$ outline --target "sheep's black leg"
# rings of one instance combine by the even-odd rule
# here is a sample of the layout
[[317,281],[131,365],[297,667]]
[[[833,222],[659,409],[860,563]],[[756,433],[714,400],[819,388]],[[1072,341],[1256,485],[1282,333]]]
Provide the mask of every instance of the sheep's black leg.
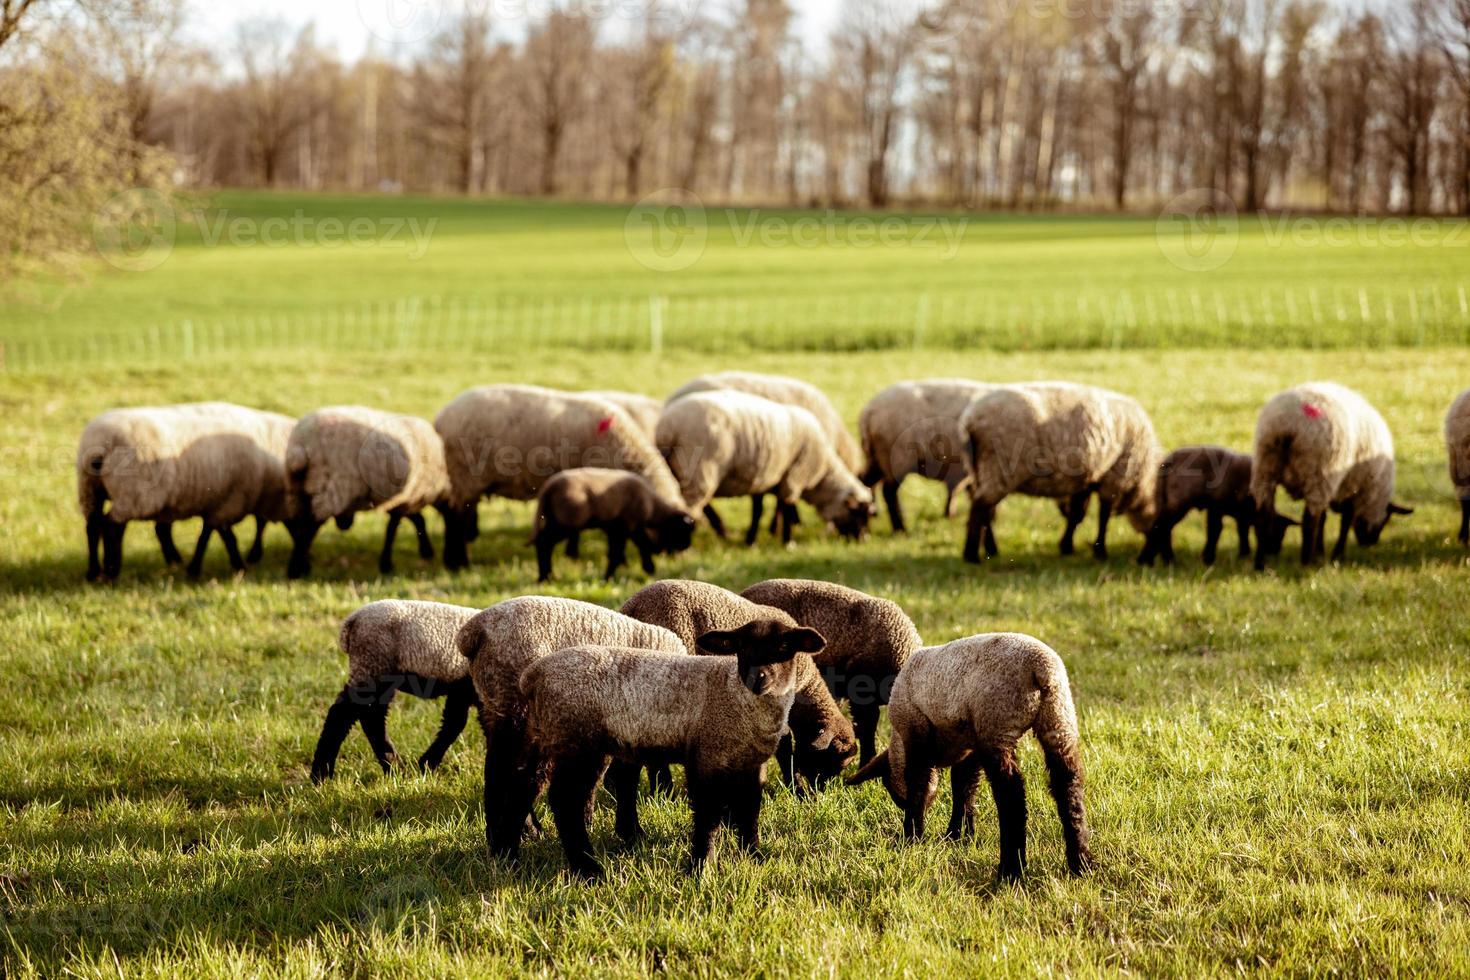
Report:
[[305,578],[311,571],[310,553],[312,544],[322,524],[308,517],[294,521],[289,527],[293,542],[293,547],[288,566],[288,578],[294,580]]
[[250,549],[246,556],[246,561],[250,564],[257,564],[261,562],[264,556],[264,538],[268,524],[268,521],[258,515],[255,519],[255,535]]
[[1320,539],[1320,528],[1326,518],[1326,513],[1316,513],[1309,509],[1304,509],[1302,523],[1302,548],[1301,561],[1304,566],[1309,566],[1315,563],[1318,557],[1318,543]]
[[1085,519],[1089,508],[1091,491],[1074,494],[1069,500],[1064,508],[1066,521],[1066,526],[1059,544],[1061,556],[1069,557],[1075,554],[1075,532]]
[[594,856],[588,830],[588,820],[597,786],[607,766],[606,757],[586,754],[561,757],[556,761],[548,793],[548,800],[570,869],[574,875],[589,881],[600,879],[605,872]]
[[703,509],[703,513],[713,532],[721,539],[726,539],[727,535],[726,529],[722,519],[711,503],[707,504]]
[[103,524],[104,518],[100,510],[88,516],[86,520],[86,529],[88,564],[86,578],[87,582],[98,582],[102,577],[102,567],[99,557],[99,550],[103,537]]
[[1250,558],[1252,553],[1251,536],[1251,529],[1253,522],[1253,514],[1249,508],[1238,508],[1234,514],[1239,542],[1238,557],[1242,560]]
[[233,571],[240,573],[245,571],[247,567],[246,563],[240,552],[237,538],[232,527],[225,526],[218,529],[218,534],[225,547]]
[[1332,559],[1335,564],[1344,561],[1349,534],[1355,515],[1355,506],[1350,502],[1344,505],[1341,516],[1341,525],[1339,537],[1333,552]]
[[757,541],[759,537],[764,508],[764,495],[756,494],[751,496],[752,510],[751,522],[746,534],[745,541],[746,546],[753,546]]
[[690,873],[698,874],[708,857],[718,830],[726,811],[725,799],[718,782],[718,777],[707,776],[691,769],[686,775],[693,820],[689,866]]
[[1139,565],[1152,566],[1156,559],[1162,559],[1166,565],[1172,565],[1175,558],[1172,543],[1172,535],[1179,522],[1184,518],[1184,513],[1160,514],[1147,534],[1145,547],[1138,559]]
[[214,532],[214,528],[207,521],[203,524],[194,553],[187,570],[188,575],[193,578],[198,578],[202,573],[205,554],[211,536]]
[[1000,857],[999,876],[1004,880],[1018,880],[1023,873],[1026,859],[1026,806],[1024,780],[1015,758],[1013,748],[997,749],[983,756],[981,761],[990,785],[997,809],[1000,832]]
[[544,776],[539,758],[533,747],[526,743],[524,733],[515,721],[501,721],[487,739],[484,800],[487,823],[487,838],[492,854],[513,859],[518,853],[522,837],[531,821],[534,804],[544,784]]
[[569,532],[565,535],[566,545],[565,554],[570,559],[576,560],[580,559],[580,550],[581,534],[580,530],[574,530]]
[[1093,546],[1093,552],[1094,558],[1100,561],[1104,561],[1108,559],[1107,542],[1108,527],[1112,514],[1113,506],[1110,501],[1100,498],[1099,503],[1098,529],[1097,536]]
[[385,773],[389,773],[396,762],[396,751],[387,734],[386,724],[391,704],[398,691],[400,681],[394,679],[382,679],[372,692],[362,712],[360,724],[379,765]]
[[964,554],[964,561],[976,564],[981,563],[980,552],[982,544],[985,546],[987,558],[994,558],[998,554],[991,526],[994,515],[994,507],[974,500],[970,512]]
[[550,581],[553,571],[554,548],[568,537],[562,526],[552,519],[548,519],[545,524],[537,530],[535,540],[538,568],[538,584]]
[[1088,844],[1089,835],[1083,798],[1083,779],[1080,762],[1074,745],[1056,752],[1048,746],[1047,739],[1042,744],[1049,775],[1050,789],[1061,821],[1069,870],[1076,876],[1092,870],[1093,860]]
[[752,771],[732,773],[724,777],[726,801],[730,821],[738,839],[747,856],[758,860],[760,856],[759,816],[762,803],[761,773],[759,769]]
[[1459,535],[1459,540],[1462,545],[1466,546],[1470,546],[1470,498],[1461,501],[1462,513],[1462,523]]
[[459,512],[446,508],[440,512],[444,523],[444,536],[443,559],[446,570],[457,571],[467,568],[469,564],[468,547],[470,528],[470,518],[464,511]]
[[119,577],[122,565],[124,536],[126,531],[126,524],[115,521],[109,518],[102,518],[103,575],[110,580],[115,580]]
[[[889,515],[892,529],[895,534],[901,534],[906,533],[906,525],[899,495],[900,482],[894,481],[884,481],[882,489],[885,505]],[[946,516],[948,516],[949,504],[947,499],[946,506]]]
[[1258,508],[1255,517],[1255,524],[1256,542],[1254,566],[1256,571],[1264,571],[1266,566],[1268,548],[1266,543],[1274,541],[1273,532],[1273,526],[1276,513],[1274,505]]
[[786,545],[791,545],[795,527],[801,523],[796,503],[780,502],[779,505],[782,522],[782,542]]
[[626,527],[613,526],[605,530],[608,542],[608,561],[605,576],[605,580],[612,580],[619,569],[627,563],[626,551],[628,540],[628,533]]
[[363,700],[351,686],[345,686],[328,712],[314,754],[311,769],[311,780],[319,783],[335,776],[335,765],[342,746],[352,727],[360,720]]
[[428,530],[427,525],[422,513],[415,513],[406,516],[414,530],[416,535],[419,555],[422,561],[432,561],[436,554]]
[[964,480],[958,482],[950,481],[946,481],[946,497],[943,515],[945,520],[950,520],[954,515],[954,501],[957,493]]
[[165,564],[171,566],[183,563],[183,559],[176,546],[173,537],[173,522],[157,522],[155,526],[155,533],[159,543]]
[[1224,529],[1224,511],[1217,507],[1212,507],[1207,510],[1207,538],[1205,547],[1202,557],[1203,563],[1207,566],[1213,566],[1217,560],[1218,545]]
[[777,508],[773,513],[768,532],[774,538],[779,532],[781,522],[786,518],[780,507],[779,497],[776,500]]
[[952,801],[952,813],[946,835],[948,839],[957,841],[971,837],[975,831],[975,801],[982,770],[981,758],[973,754],[954,766],[951,771]]
[[655,547],[645,528],[639,527],[632,531],[631,538],[639,554],[641,567],[646,574],[652,576],[657,574],[656,565],[654,561]]
[[934,767],[930,764],[926,752],[913,748],[905,762],[905,801],[904,832],[906,839],[915,840],[922,838],[925,831],[925,821],[929,803],[929,788],[934,775]]
[[467,724],[469,711],[475,700],[475,694],[472,681],[466,678],[450,686],[445,701],[444,713],[436,737],[417,762],[422,771],[431,772],[438,768],[448,750],[460,736]]
[[606,784],[614,797],[616,809],[615,831],[620,839],[627,844],[634,844],[644,836],[638,814],[637,797],[638,785],[642,767],[636,763],[614,762],[609,769],[606,778]]
[[379,570],[382,575],[390,575],[394,572],[393,548],[402,519],[402,514],[393,513],[389,515],[382,549],[379,561]]
[[879,722],[880,708],[876,693],[867,693],[851,701],[851,712],[860,750],[859,765],[865,765],[876,756],[876,733]]

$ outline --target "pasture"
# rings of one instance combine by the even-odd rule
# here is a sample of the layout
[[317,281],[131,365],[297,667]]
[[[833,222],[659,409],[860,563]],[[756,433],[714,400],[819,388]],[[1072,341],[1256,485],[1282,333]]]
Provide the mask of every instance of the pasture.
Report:
[[[947,264],[904,250],[786,249],[717,242],[691,271],[657,276],[629,261],[620,209],[392,201],[375,206],[443,208],[446,221],[424,259],[411,264],[389,250],[197,246],[186,240],[159,269],[39,287],[0,311],[0,335],[13,345],[77,338],[67,357],[0,375],[0,664],[11,681],[0,727],[0,971],[21,974],[555,974],[1030,975],[1040,972],[1461,974],[1470,969],[1470,790],[1465,559],[1439,431],[1446,407],[1470,381],[1470,352],[1455,346],[1360,348],[1345,328],[1283,352],[1263,325],[1237,339],[1162,333],[1139,345],[1052,341],[1039,349],[857,349],[814,328],[779,351],[689,345],[525,352],[505,337],[454,353],[415,341],[331,345],[290,336],[176,361],[130,347],[115,359],[85,356],[87,336],[144,331],[157,321],[277,315],[309,324],[314,310],[431,294],[491,304],[500,292],[646,299],[650,289],[801,302],[891,289],[903,299],[956,286],[1002,294],[1054,288],[1068,272],[1102,292],[1113,282],[1156,297],[1190,288],[1160,256],[1149,221],[995,218]],[[776,789],[762,814],[768,861],[745,863],[727,838],[701,880],[681,877],[689,820],[683,800],[644,802],[647,845],[619,851],[608,806],[594,821],[610,879],[590,889],[568,879],[554,833],[529,844],[517,870],[485,856],[480,808],[482,737],[473,723],[436,777],[380,776],[359,733],[348,739],[335,783],[313,787],[306,769],[324,713],[345,678],[335,626],[363,601],[399,595],[479,606],[536,590],[616,606],[647,581],[636,571],[602,583],[600,535],[537,590],[527,504],[486,504],[470,571],[454,577],[413,557],[405,535],[394,579],[376,574],[382,517],[320,538],[311,582],[286,583],[287,534],[272,528],[264,565],[236,580],[216,550],[200,583],[163,567],[147,527],[131,528],[122,582],[109,589],[87,587],[73,473],[75,439],[88,418],[107,407],[223,398],[291,414],[346,401],[430,416],[466,386],[502,380],[664,394],[694,374],[731,366],[799,375],[827,389],[851,424],[866,398],[894,380],[947,374],[1001,381],[1060,378],[1107,385],[1141,399],[1168,447],[1202,441],[1247,447],[1260,404],[1277,390],[1312,377],[1350,383],[1379,406],[1397,435],[1402,499],[1420,509],[1346,564],[1305,574],[1289,560],[1258,576],[1227,547],[1215,570],[1201,568],[1202,517],[1181,526],[1173,570],[1135,568],[1140,539],[1117,522],[1110,562],[1056,557],[1057,515],[1052,504],[1013,499],[999,509],[1000,560],[978,569],[960,562],[963,520],[943,521],[936,484],[907,483],[911,535],[894,537],[881,516],[865,544],[843,544],[807,519],[790,551],[765,536],[753,550],[700,533],[690,553],[660,560],[661,576],[700,578],[735,589],[775,576],[827,578],[898,600],[931,644],[994,629],[1032,632],[1062,653],[1078,700],[1097,873],[1069,880],[1038,750],[1023,742],[1031,815],[1030,867],[1021,887],[997,885],[994,810],[982,796],[978,839],[963,846],[940,841],[947,780],[925,843],[904,846],[899,813],[878,785],[833,789],[809,803]],[[1194,281],[1257,296],[1311,277],[1321,288],[1438,291],[1449,324],[1466,266],[1448,249],[1273,251],[1251,235],[1230,267]],[[404,755],[416,755],[438,726],[438,707],[401,699],[389,724]],[[362,209],[362,202],[236,196],[234,207]],[[720,506],[731,527],[744,529],[745,504]]]

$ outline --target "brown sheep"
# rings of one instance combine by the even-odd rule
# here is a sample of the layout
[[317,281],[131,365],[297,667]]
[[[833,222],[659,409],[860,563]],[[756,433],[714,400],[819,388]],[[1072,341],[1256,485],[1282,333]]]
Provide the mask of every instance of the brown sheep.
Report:
[[[1197,446],[1177,450],[1166,457],[1162,465],[1156,493],[1158,516],[1149,532],[1146,546],[1138,560],[1140,564],[1150,566],[1160,557],[1167,566],[1175,560],[1172,539],[1174,528],[1194,510],[1204,510],[1207,515],[1207,540],[1203,555],[1203,563],[1208,567],[1215,563],[1219,541],[1227,518],[1233,518],[1238,528],[1240,558],[1245,559],[1252,556],[1251,534],[1256,518],[1256,506],[1251,490],[1252,456],[1215,446]],[[1286,527],[1297,525],[1295,521],[1276,515],[1277,531],[1257,545],[1270,551],[1275,541],[1278,545]]]
[[631,538],[639,552],[643,569],[649,575],[657,574],[653,558],[656,553],[674,554],[690,548],[696,522],[681,502],[662,499],[644,477],[627,471],[596,468],[582,468],[560,472],[546,481],[538,497],[532,541],[537,551],[539,582],[551,579],[553,548],[567,540],[569,553],[575,555],[573,543],[584,529],[601,529],[608,537],[607,579],[611,580],[627,561],[626,546]]

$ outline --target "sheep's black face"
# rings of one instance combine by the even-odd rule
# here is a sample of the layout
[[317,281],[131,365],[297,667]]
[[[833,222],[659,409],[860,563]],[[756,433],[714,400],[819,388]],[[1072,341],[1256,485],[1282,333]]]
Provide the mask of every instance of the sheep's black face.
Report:
[[804,744],[798,742],[795,753],[795,764],[800,775],[814,788],[821,789],[826,783],[840,775],[858,751],[856,740],[850,733],[824,731],[814,741]]
[[866,535],[869,523],[875,512],[874,504],[863,501],[852,501],[841,515],[833,520],[833,524],[838,533],[844,538],[852,540],[862,540]]
[[696,522],[692,516],[687,514],[678,514],[668,518],[659,524],[656,530],[656,543],[660,552],[666,554],[675,554],[688,550],[692,545]]
[[755,695],[763,695],[793,681],[791,662],[798,654],[819,652],[825,645],[825,639],[814,630],[803,627],[789,627],[775,620],[757,620],[736,630],[706,633],[698,639],[698,646],[716,655],[734,655],[737,659],[739,676],[743,685]]
[[1390,504],[1382,522],[1375,524],[1369,522],[1361,517],[1355,518],[1353,525],[1355,536],[1361,546],[1372,547],[1378,544],[1385,529],[1395,515],[1409,515],[1413,513],[1413,509],[1394,504]]

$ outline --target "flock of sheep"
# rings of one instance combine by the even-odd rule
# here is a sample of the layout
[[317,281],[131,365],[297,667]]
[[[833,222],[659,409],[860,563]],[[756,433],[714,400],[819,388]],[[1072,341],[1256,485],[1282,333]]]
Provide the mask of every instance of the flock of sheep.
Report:
[[[716,497],[751,497],[750,544],[760,533],[766,494],[777,498],[772,528],[789,543],[803,500],[844,537],[862,538],[875,511],[872,487],[881,486],[893,529],[906,529],[898,489],[914,473],[947,485],[947,516],[960,489],[972,498],[963,556],[972,563],[999,553],[993,527],[996,505],[1015,493],[1055,499],[1066,522],[1060,550],[1067,555],[1094,494],[1100,502],[1094,554],[1106,558],[1109,520],[1121,514],[1147,539],[1140,562],[1173,561],[1172,529],[1194,509],[1208,513],[1207,562],[1213,562],[1226,518],[1237,521],[1244,556],[1256,531],[1256,567],[1280,551],[1290,521],[1275,510],[1278,486],[1303,502],[1302,559],[1310,564],[1324,552],[1327,511],[1343,515],[1334,559],[1342,559],[1351,528],[1363,545],[1375,544],[1392,516],[1412,512],[1394,503],[1393,438],[1381,415],[1357,393],[1331,383],[1304,384],[1272,398],[1260,415],[1254,457],[1211,446],[1187,447],[1166,456],[1145,410],[1133,399],[1099,388],[1065,383],[990,385],[960,380],[904,382],[879,393],[860,414],[860,444],[821,390],[793,379],[737,371],[697,378],[665,401],[618,392],[569,393],[521,385],[494,385],[465,392],[430,422],[362,407],[325,408],[300,419],[217,403],[110,411],[86,426],[77,458],[79,497],[87,528],[89,580],[114,580],[120,572],[126,523],[152,521],[167,563],[182,561],[171,536],[173,522],[199,516],[204,525],[188,569],[198,575],[210,537],[218,533],[237,572],[261,558],[263,528],[272,521],[285,523],[293,542],[289,576],[309,575],[312,542],[328,520],[346,530],[360,511],[382,511],[389,516],[379,569],[392,572],[394,542],[403,519],[414,528],[421,558],[435,554],[422,512],[433,508],[443,517],[445,567],[465,568],[478,533],[477,504],[486,496],[538,501],[533,536],[541,581],[551,577],[553,550],[562,543],[575,556],[583,530],[599,529],[608,536],[608,578],[625,564],[630,541],[650,575],[656,554],[687,550],[701,515],[722,538],[726,531],[711,503]],[[1468,391],[1451,408],[1446,431],[1454,482],[1463,503],[1462,541],[1470,543],[1470,396]],[[242,557],[233,527],[251,515],[257,520],[254,546]]]

